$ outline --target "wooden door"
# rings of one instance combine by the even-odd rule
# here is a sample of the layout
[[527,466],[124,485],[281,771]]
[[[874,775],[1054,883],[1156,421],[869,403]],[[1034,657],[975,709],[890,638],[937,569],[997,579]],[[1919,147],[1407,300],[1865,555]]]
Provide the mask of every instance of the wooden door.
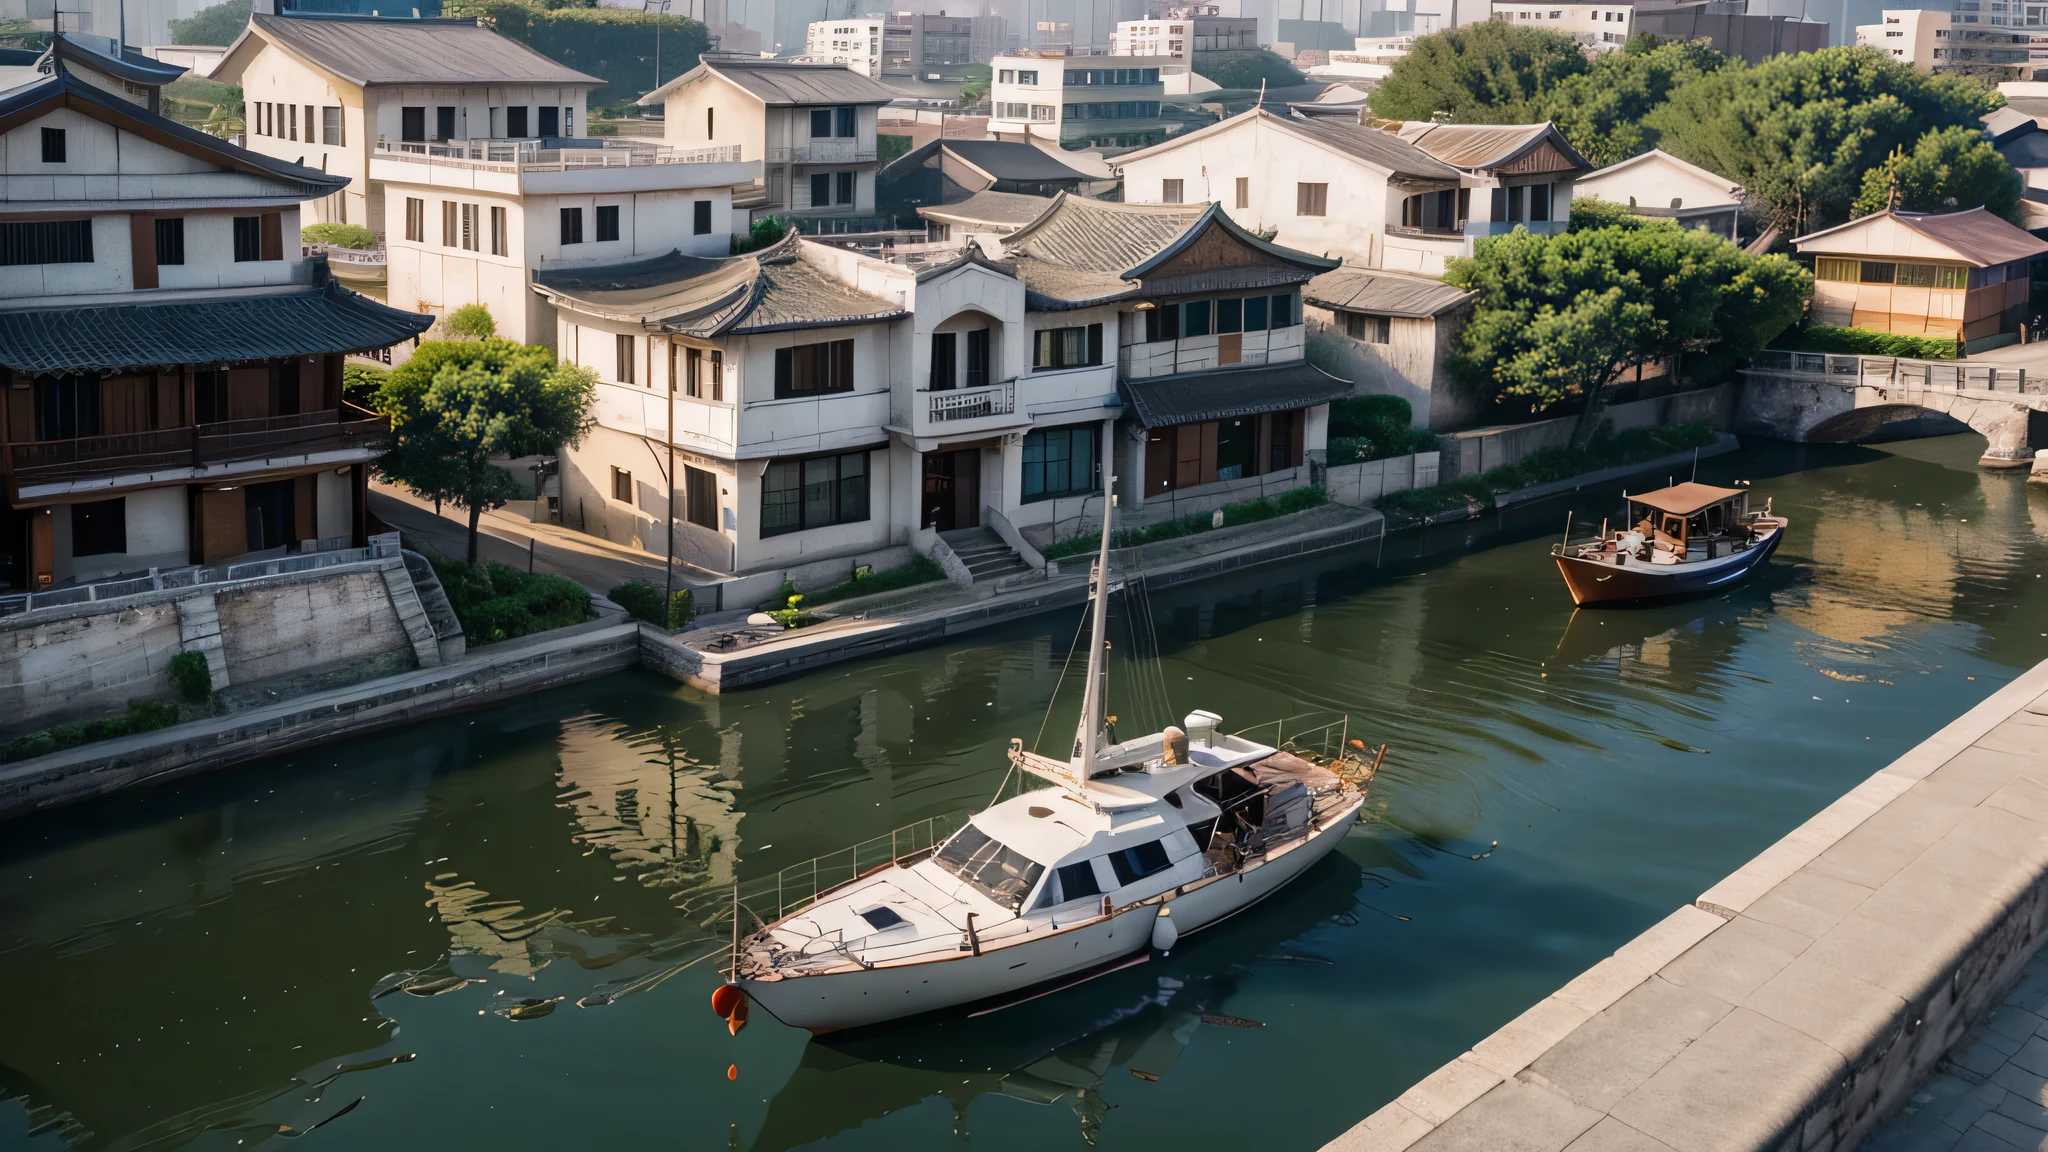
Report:
[[923,464],[921,526],[943,532],[954,529],[953,466],[955,454],[944,452],[932,452],[924,455]]
[[953,519],[956,529],[980,526],[981,505],[979,489],[981,473],[980,450],[976,448],[957,450],[954,454],[953,481],[954,505]]
[[1146,429],[1145,485],[1144,493],[1147,498],[1170,492],[1174,486],[1176,445],[1176,429],[1172,427]]
[[1218,365],[1234,365],[1242,362],[1243,337],[1241,333],[1228,333],[1218,336]]

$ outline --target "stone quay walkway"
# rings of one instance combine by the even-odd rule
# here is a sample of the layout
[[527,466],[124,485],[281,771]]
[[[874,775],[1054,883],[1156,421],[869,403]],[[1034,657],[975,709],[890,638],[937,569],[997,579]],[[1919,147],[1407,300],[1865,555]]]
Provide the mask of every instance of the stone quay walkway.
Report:
[[[2020,981],[2048,933],[2048,661],[2027,672],[1861,784],[1725,879],[1330,1143],[1333,1152],[1567,1152],[1848,1152],[1889,1117],[1885,1148],[1953,1148],[1981,1152],[2040,1147],[2047,1136],[2048,979]],[[1927,1079],[1953,1051],[1945,1076]]]

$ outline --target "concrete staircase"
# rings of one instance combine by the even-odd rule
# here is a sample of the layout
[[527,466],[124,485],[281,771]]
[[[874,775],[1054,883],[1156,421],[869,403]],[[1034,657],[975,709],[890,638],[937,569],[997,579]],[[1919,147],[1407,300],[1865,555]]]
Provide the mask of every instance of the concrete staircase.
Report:
[[941,533],[941,538],[967,568],[975,585],[993,584],[1011,577],[1031,573],[1031,569],[1016,552],[993,531],[984,526]]

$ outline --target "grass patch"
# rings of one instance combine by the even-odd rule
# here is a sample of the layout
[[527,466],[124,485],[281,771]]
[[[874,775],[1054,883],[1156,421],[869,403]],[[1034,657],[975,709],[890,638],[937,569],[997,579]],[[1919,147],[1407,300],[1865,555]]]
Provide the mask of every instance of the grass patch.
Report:
[[145,701],[130,704],[127,715],[100,720],[64,723],[27,734],[8,743],[0,752],[0,762],[14,762],[89,743],[169,727],[179,721],[177,705],[163,701]]
[[1390,494],[1377,501],[1383,512],[1416,519],[1449,509],[1472,506],[1492,508],[1495,495],[1603,469],[1637,463],[1714,443],[1715,431],[1703,424],[1694,423],[1664,428],[1637,429],[1611,434],[1603,432],[1584,448],[1556,447],[1538,450],[1520,462],[1426,488]]
[[1403,398],[1387,395],[1345,397],[1331,403],[1326,462],[1332,466],[1383,459],[1439,450],[1439,436],[1427,430],[1411,427],[1412,407]]
[[807,595],[807,600],[815,606],[947,579],[938,562],[919,554],[903,565],[878,571],[871,571],[828,589]]
[[1953,339],[1929,338],[1880,332],[1859,328],[1841,328],[1815,325],[1790,333],[1777,344],[1780,349],[1794,351],[1885,356],[1931,360],[1954,360],[1958,354],[1958,342]]
[[[1316,507],[1328,502],[1326,492],[1321,486],[1305,486],[1282,493],[1276,497],[1263,497],[1223,506],[1223,528],[1271,519]],[[1214,529],[1213,511],[1188,514],[1145,527],[1113,531],[1111,543],[1114,548],[1126,548],[1194,535]],[[1099,546],[1099,537],[1083,535],[1053,544],[1044,553],[1049,560],[1090,552]]]
[[430,553],[430,561],[471,645],[487,644],[584,622],[591,617],[589,593],[573,581],[551,574],[530,574],[500,563],[472,565]]

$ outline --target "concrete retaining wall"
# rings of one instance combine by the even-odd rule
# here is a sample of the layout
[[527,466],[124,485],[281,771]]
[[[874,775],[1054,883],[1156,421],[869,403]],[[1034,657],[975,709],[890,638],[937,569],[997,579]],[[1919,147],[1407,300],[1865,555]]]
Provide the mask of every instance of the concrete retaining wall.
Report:
[[2048,662],[2042,663],[1870,778],[1712,888],[1329,1144],[1342,1152],[1472,1149],[1679,1152],[1732,1149],[1845,1152],[1908,1100],[1944,1053],[2001,997],[2048,935]]
[[1366,506],[1387,494],[1432,486],[1439,482],[1440,452],[1428,452],[1380,460],[1332,466],[1325,470],[1323,485],[1331,502],[1351,506]]
[[[1573,416],[1520,424],[1478,428],[1452,434],[1457,448],[1445,465],[1450,477],[1471,475],[1516,463],[1539,450],[1568,444],[1577,419]],[[1731,382],[1721,385],[1609,406],[1603,415],[1617,432],[1698,422],[1719,430],[1731,427],[1736,413],[1736,387]]]

